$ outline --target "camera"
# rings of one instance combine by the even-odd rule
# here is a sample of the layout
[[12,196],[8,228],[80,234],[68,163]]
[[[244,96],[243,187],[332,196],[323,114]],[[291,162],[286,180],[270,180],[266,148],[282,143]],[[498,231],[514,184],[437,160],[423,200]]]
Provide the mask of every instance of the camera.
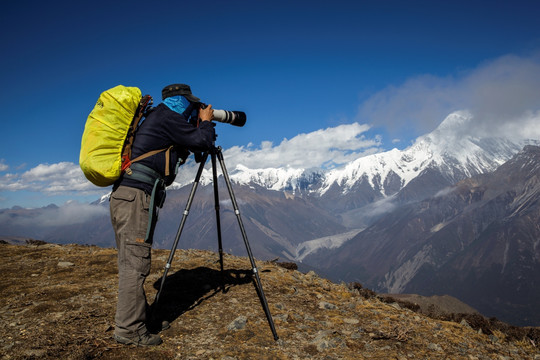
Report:
[[[241,127],[245,125],[247,119],[245,113],[241,111],[231,111],[227,110],[213,109],[213,116],[212,120],[218,122],[227,123],[236,126]],[[200,103],[200,108],[204,109],[208,106],[204,103]]]

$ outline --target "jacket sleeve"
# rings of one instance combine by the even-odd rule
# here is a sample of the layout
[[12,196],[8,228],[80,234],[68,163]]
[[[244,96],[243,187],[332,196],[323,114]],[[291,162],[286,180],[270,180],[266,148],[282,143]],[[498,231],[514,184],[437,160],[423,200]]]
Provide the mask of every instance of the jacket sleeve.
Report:
[[213,145],[215,137],[215,124],[210,121],[206,121],[200,122],[199,126],[196,127],[186,121],[176,119],[176,121],[169,121],[167,125],[162,128],[166,135],[171,141],[171,142],[180,147],[186,148],[193,152],[202,151],[206,151]]

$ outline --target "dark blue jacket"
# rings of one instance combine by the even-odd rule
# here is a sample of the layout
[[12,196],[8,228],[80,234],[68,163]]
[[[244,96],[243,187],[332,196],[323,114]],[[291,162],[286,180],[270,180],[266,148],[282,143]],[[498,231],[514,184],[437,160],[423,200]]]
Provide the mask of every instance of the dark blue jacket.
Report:
[[[170,185],[175,179],[175,166],[180,158],[185,158],[189,155],[188,151],[195,152],[204,152],[213,146],[215,135],[214,123],[210,121],[201,121],[198,128],[191,124],[181,115],[173,111],[162,103],[153,109],[140,126],[136,133],[134,142],[132,146],[132,159],[153,150],[162,149],[175,146],[170,153],[169,168],[169,176],[165,177],[166,152],[161,152],[137,162],[151,168],[162,175],[165,180],[166,185]],[[152,186],[123,176],[115,183],[115,188],[120,185],[142,189],[151,195]]]

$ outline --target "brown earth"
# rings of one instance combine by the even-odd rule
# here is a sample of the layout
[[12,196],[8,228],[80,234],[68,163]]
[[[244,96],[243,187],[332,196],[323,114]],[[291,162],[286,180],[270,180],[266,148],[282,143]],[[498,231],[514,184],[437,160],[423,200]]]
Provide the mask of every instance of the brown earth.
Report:
[[[250,274],[251,267],[247,258],[225,255],[224,280],[227,292],[220,291],[222,280],[217,256],[214,252],[195,250],[177,250],[160,303],[161,312],[172,326],[160,333],[165,343],[157,347],[146,348],[118,344],[112,339],[117,285],[116,249],[91,246],[44,244],[38,241],[25,246],[0,244],[1,263],[0,296],[0,358],[6,359],[325,359],[540,359],[540,351],[537,346],[540,330],[496,326],[496,321],[475,316],[434,319],[415,311],[415,304],[404,302],[389,302],[359,285],[335,284],[312,273],[304,274],[271,262],[257,262],[261,279],[280,340],[274,340]],[[169,250],[153,250],[153,265],[146,286],[149,302],[153,301]]]
[[416,294],[385,294],[380,296],[391,301],[389,302],[406,302],[418,305],[418,312],[434,317],[449,314],[455,314],[459,313],[464,314],[479,314],[477,310],[455,298],[448,295],[421,296]]

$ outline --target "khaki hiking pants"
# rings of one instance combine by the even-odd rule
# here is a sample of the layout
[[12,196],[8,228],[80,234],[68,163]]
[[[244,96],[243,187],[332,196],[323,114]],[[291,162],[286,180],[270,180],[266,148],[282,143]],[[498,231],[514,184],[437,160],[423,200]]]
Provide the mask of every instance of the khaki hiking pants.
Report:
[[115,234],[118,251],[118,274],[119,278],[118,291],[118,300],[115,318],[115,334],[126,337],[146,333],[146,316],[147,302],[143,284],[150,271],[151,261],[151,250],[153,233],[149,235],[149,239],[145,242],[149,219],[149,207],[151,197],[142,190],[124,186],[120,186],[111,194],[110,207],[111,221]]

